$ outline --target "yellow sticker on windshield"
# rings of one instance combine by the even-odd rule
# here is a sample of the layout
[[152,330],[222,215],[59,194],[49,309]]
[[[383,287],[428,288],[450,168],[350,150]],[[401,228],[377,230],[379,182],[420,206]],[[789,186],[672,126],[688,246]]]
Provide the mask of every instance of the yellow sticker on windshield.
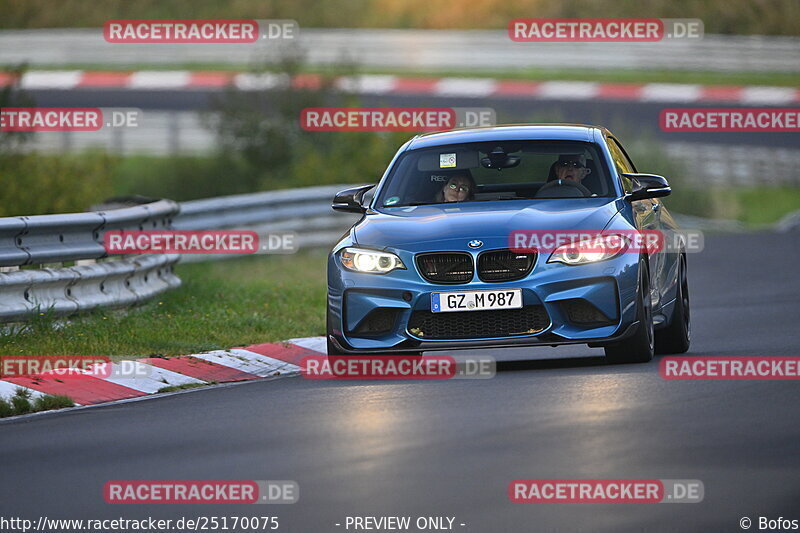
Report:
[[440,154],[440,168],[452,168],[456,167],[456,153],[450,153],[448,154]]

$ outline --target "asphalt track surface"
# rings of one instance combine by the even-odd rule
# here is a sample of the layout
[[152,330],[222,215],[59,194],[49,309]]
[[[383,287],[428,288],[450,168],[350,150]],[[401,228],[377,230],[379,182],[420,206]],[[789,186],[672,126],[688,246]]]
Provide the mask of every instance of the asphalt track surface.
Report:
[[[455,516],[455,531],[740,531],[739,518],[751,517],[756,531],[758,516],[800,518],[800,398],[797,381],[667,381],[659,377],[658,363],[614,366],[604,365],[600,348],[564,347],[485,351],[502,361],[495,379],[442,381],[331,381],[288,378],[216,388],[148,400],[41,416],[0,424],[0,517],[117,518],[224,516],[279,516],[280,531],[343,532],[345,516]],[[800,233],[781,234],[707,235],[705,251],[689,256],[693,322],[692,357],[719,355],[798,356],[800,333],[796,323],[800,298]],[[106,505],[102,488],[108,480],[219,479],[294,480],[300,484],[300,502],[290,505]],[[510,481],[524,479],[700,479],[705,485],[705,501],[693,504],[511,504],[506,493]]]
[[[778,133],[662,132],[659,128],[659,114],[663,108],[741,107],[720,103],[652,102],[589,100],[559,100],[492,97],[486,98],[448,97],[428,95],[360,95],[359,100],[361,106],[458,107],[491,107],[496,111],[498,123],[514,123],[536,121],[598,124],[608,127],[623,139],[644,137],[669,142],[717,143],[731,145],[798,148],[797,133]],[[109,89],[72,89],[68,90],[28,90],[38,106],[65,107],[133,107],[142,109],[146,116],[147,110],[160,111],[175,110],[179,111],[206,110],[224,93],[219,90],[131,90]],[[344,105],[332,98],[326,105]]]

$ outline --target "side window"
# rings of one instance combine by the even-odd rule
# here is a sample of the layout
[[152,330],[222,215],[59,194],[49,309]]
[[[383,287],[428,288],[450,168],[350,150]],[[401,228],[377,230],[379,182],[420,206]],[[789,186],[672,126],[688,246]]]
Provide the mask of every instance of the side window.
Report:
[[[614,161],[615,166],[618,173],[633,173],[635,170],[632,164],[624,152],[615,139],[609,137],[607,140],[608,147]],[[625,192],[630,193],[633,188],[632,180],[623,176],[620,176]]]
[[627,153],[620,143],[615,139],[612,138],[613,141],[622,154],[625,160],[634,173],[638,172],[636,167]]

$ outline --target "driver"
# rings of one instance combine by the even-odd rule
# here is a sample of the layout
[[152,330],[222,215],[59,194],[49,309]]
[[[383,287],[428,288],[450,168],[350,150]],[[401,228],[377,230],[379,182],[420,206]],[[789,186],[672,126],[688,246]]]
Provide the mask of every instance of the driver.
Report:
[[581,183],[585,177],[591,173],[591,169],[587,168],[585,154],[560,154],[558,160],[552,164],[547,181],[539,190],[536,195],[537,198],[547,198],[581,196],[587,197],[593,196],[590,190]]
[[558,160],[554,164],[553,171],[555,175],[553,179],[562,180],[569,180],[575,183],[580,184],[585,177],[591,173],[591,169],[587,168],[586,163],[586,158],[584,154],[568,154],[564,155],[560,155]]

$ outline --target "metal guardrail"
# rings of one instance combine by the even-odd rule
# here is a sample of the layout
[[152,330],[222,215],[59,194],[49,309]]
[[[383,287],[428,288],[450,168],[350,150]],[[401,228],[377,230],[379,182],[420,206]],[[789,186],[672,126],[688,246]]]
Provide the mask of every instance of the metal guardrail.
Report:
[[[177,203],[169,200],[161,200],[135,206],[82,213],[0,218],[0,322],[22,321],[38,313],[51,313],[56,316],[65,316],[102,307],[125,307],[140,303],[181,284],[172,267],[180,260],[199,261],[225,258],[231,255],[145,255],[109,257],[103,245],[103,232],[111,230],[177,229],[182,230],[248,229],[264,237],[274,233],[294,233],[296,247],[330,246],[357,217],[331,214],[330,205],[333,196],[348,185],[333,185],[229,196]],[[41,268],[25,268],[39,264]]]
[[[336,193],[353,185],[340,184],[227,196],[183,202],[180,215],[174,221],[174,228],[182,230],[241,229],[255,231],[263,242],[270,234],[283,233],[294,233],[297,248],[324,246],[330,246],[358,219],[357,215],[334,214],[330,207],[332,199]],[[182,262],[192,262],[230,258],[232,255],[216,254],[183,255]]]
[[[173,272],[173,265],[180,259],[179,255],[124,256],[109,258],[103,245],[103,232],[111,230],[169,229],[180,208],[178,204],[169,200],[160,200],[151,203],[119,209],[81,213],[0,218],[0,292],[0,322],[18,321],[45,312],[60,316],[103,307],[121,307],[141,302],[166,290],[180,285],[180,280]],[[25,268],[32,265],[41,265],[39,269]]]
[[[320,216],[320,213],[329,210],[331,201],[336,193],[349,185],[331,185],[243,194],[182,202],[180,214],[173,222],[174,228],[180,230],[200,230],[236,227],[248,227],[280,222],[293,219],[301,220]],[[324,211],[319,210],[322,204],[326,205]]]

